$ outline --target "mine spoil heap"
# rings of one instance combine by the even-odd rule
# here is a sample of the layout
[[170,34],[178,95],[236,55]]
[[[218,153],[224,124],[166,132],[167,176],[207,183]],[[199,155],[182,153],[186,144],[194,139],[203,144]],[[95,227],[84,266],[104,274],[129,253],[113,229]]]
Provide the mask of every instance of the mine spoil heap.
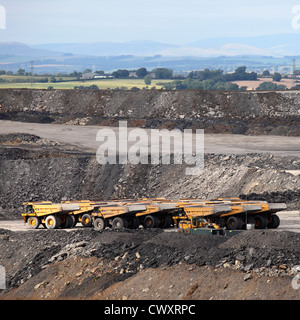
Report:
[[[283,232],[268,230],[248,230],[229,239],[223,236],[189,235],[181,233],[163,232],[159,229],[146,229],[130,230],[126,229],[116,232],[109,230],[98,232],[88,229],[67,232],[62,230],[42,231],[31,231],[18,233],[0,229],[1,238],[0,243],[1,261],[6,265],[7,275],[7,290],[2,293],[2,297],[33,297],[41,290],[46,288],[48,279],[52,277],[53,268],[56,268],[56,273],[59,277],[64,262],[68,263],[72,271],[68,276],[68,280],[55,291],[56,297],[77,296],[91,289],[90,297],[108,288],[113,284],[136,276],[141,272],[151,269],[175,267],[184,263],[186,271],[199,267],[204,268],[211,267],[221,275],[224,270],[230,270],[244,273],[242,282],[258,277],[267,276],[273,279],[274,277],[295,276],[300,269],[299,265],[300,249],[300,235],[290,232]],[[93,265],[96,269],[101,267],[101,274],[97,275],[87,266],[93,258]],[[53,295],[52,289],[49,284],[48,291]],[[82,267],[73,269],[77,264]],[[79,264],[84,260],[86,265]],[[43,285],[36,286],[43,281]],[[84,280],[79,280],[82,275]]]

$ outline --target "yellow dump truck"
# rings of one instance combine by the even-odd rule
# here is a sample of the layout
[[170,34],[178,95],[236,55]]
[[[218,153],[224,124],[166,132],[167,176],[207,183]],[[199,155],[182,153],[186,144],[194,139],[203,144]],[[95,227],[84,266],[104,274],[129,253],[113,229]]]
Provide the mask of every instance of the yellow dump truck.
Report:
[[24,210],[22,215],[24,222],[28,224],[29,227],[33,229],[37,229],[41,224],[48,229],[66,228],[71,227],[74,223],[74,217],[71,213],[76,210],[79,210],[79,205],[75,204],[55,203],[44,201],[40,202],[27,202],[23,203]]
[[110,203],[114,204],[112,203],[114,202],[102,201],[81,200],[76,200],[72,201],[65,201],[62,203],[67,204],[77,204],[79,209],[72,212],[72,216],[74,216],[75,223],[74,226],[75,226],[77,222],[81,222],[82,226],[85,227],[92,227],[93,225],[93,221],[92,214],[95,208],[95,206],[100,205],[107,205]]
[[146,209],[135,213],[136,218],[134,225],[141,225],[145,228],[167,228],[171,226],[173,221],[172,220],[172,214],[179,208],[176,208],[175,204],[169,201],[169,203],[164,203],[160,200],[165,198],[144,198],[135,200],[133,199],[129,199],[113,200],[116,204],[128,206],[142,206],[146,207]]
[[270,203],[263,201],[244,200],[237,198],[218,198],[214,200],[218,203],[228,204],[234,209],[232,214],[222,215],[218,220],[217,218],[215,222],[221,225],[226,225],[228,229],[235,230],[245,228],[246,224],[254,224],[256,229],[261,229],[268,228],[272,229],[277,228],[280,224],[280,220],[276,213],[287,209],[286,203]]
[[174,203],[163,203],[156,199],[143,199],[138,202],[146,206],[146,210],[135,215],[139,218],[140,223],[146,228],[167,228],[171,226],[173,222],[172,217],[173,213],[178,209]]
[[147,209],[145,205],[141,204],[131,204],[113,203],[115,204],[99,205],[95,205],[94,210],[92,214],[93,223],[95,230],[100,230],[98,231],[104,230],[107,226],[113,228],[111,229],[118,230],[124,228],[130,228],[134,229],[140,226],[139,220],[136,216],[137,213],[145,211]]
[[277,228],[280,223],[279,217],[275,213],[287,209],[286,204],[282,203],[268,203],[265,201],[248,201],[237,198],[218,198],[213,200],[193,199],[163,200],[160,201],[174,201],[178,207],[182,208],[182,212],[178,211],[173,217],[174,225],[178,225],[180,220],[184,220],[188,216],[195,213],[198,209],[197,215],[208,218],[212,222],[219,225],[220,227],[229,229],[230,230],[237,230],[246,229],[247,224],[254,224],[256,229],[271,228]]
[[192,199],[142,198],[144,199],[117,199],[106,201],[93,201],[89,200],[67,201],[60,203],[54,203],[45,201],[37,202],[28,202],[24,203],[24,209],[23,218],[30,228],[38,228],[40,223],[49,229],[74,227],[77,222],[81,222],[84,227],[90,227],[94,226],[96,230],[103,230],[106,226],[111,227],[116,230],[123,228],[138,228],[141,223],[146,228],[169,228],[171,225],[179,227],[180,221],[189,221],[191,216],[197,216],[229,230],[237,230],[246,229],[248,224],[255,225],[256,229],[271,228],[277,228],[280,223],[280,219],[275,213],[286,209],[286,204],[282,203],[269,203],[265,201],[248,201],[237,198],[217,198],[212,200]]

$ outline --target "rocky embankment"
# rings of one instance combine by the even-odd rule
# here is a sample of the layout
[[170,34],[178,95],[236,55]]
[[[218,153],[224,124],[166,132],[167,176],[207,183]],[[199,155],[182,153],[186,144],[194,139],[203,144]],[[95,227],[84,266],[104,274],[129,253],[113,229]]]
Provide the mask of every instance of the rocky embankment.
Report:
[[78,154],[73,150],[67,152],[65,146],[56,145],[53,141],[45,140],[33,135],[20,135],[9,135],[0,139],[10,144],[0,146],[0,174],[2,183],[0,187],[0,218],[5,219],[21,218],[21,206],[24,201],[36,201],[45,200],[57,202],[63,199],[102,199],[119,198],[164,197],[174,198],[181,197],[213,198],[217,197],[242,196],[251,199],[264,199],[270,202],[287,202],[289,209],[299,209],[299,193],[300,177],[289,172],[299,169],[300,162],[299,158],[290,156],[284,157],[265,154],[233,155],[223,155],[205,154],[205,168],[199,176],[185,176],[185,165],[141,165],[99,165],[94,155],[84,154]]
[[115,232],[108,230],[101,233],[87,229],[67,232],[62,230],[44,231],[32,231],[17,233],[0,229],[1,237],[6,240],[0,240],[0,258],[6,269],[7,277],[7,290],[0,293],[0,298],[37,299],[75,298],[82,299],[167,299],[210,298],[241,299],[256,298],[271,299],[299,299],[299,292],[291,286],[293,278],[299,274],[300,236],[296,233],[267,230],[250,230],[231,238],[220,236],[188,235],[183,233],[165,232],[158,229],[142,230],[126,230]]
[[300,136],[300,91],[268,92],[222,92],[191,90],[165,91],[159,90],[142,90],[137,92],[129,91],[97,90],[37,90],[15,89],[0,89],[0,119],[45,123],[57,123],[105,125],[118,125],[118,120],[127,120],[129,127],[182,128],[204,128],[206,133],[226,133],[259,135],[263,134],[272,135],[281,135]]

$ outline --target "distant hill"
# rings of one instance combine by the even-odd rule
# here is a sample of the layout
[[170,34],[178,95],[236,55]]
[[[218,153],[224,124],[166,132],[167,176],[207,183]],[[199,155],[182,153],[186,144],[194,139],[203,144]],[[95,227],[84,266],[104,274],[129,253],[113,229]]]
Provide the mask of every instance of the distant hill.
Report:
[[94,56],[118,56],[123,55],[146,56],[161,55],[170,57],[175,56],[218,57],[218,56],[253,55],[281,57],[289,55],[300,55],[300,34],[283,34],[269,35],[254,37],[230,37],[203,39],[192,43],[179,45],[169,44],[152,41],[133,41],[121,43],[107,42],[81,43],[76,43],[40,44],[31,47],[38,49],[60,52]]
[[[43,49],[34,48],[28,45],[22,43],[16,42],[0,42],[0,56],[7,55],[13,56],[34,57],[57,56],[58,54],[58,53]],[[60,53],[59,53],[60,56],[62,54]]]
[[21,43],[12,42],[10,43],[0,43],[0,55],[20,56],[36,58],[54,57],[58,56],[69,57],[73,55],[78,56],[87,56],[92,57],[129,55],[142,57],[160,55],[170,57],[210,57],[228,56],[251,55],[281,57],[291,55],[300,55],[300,34],[282,34],[253,37],[230,37],[203,39],[195,42],[183,45],[178,45],[163,43],[152,41],[131,41],[122,43],[106,42],[82,43],[56,43],[32,45],[31,46]]
[[106,42],[84,43],[69,43],[47,44],[43,44],[32,46],[37,49],[50,50],[60,52],[69,52],[75,54],[95,56],[118,56],[123,55],[146,56],[152,56],[158,54],[163,51],[169,49],[174,49],[178,47],[178,46],[170,44],[166,44],[152,41],[132,41],[128,42],[120,43]]
[[[259,53],[265,55],[279,56],[292,55],[300,55],[300,33],[296,33],[294,34],[281,34],[267,35],[252,37],[234,37],[212,38],[202,40],[194,42],[189,44],[190,47],[194,47],[206,49],[214,49],[221,50],[227,47],[230,52],[230,47],[234,48],[237,52],[237,54],[246,54],[243,52],[243,48],[250,48],[249,54],[255,54],[255,50]],[[240,52],[236,49],[240,46]]]
[[14,42],[7,43],[0,43],[0,69],[16,72],[19,68],[25,68],[29,73],[31,66],[30,61],[34,61],[34,72],[39,73],[56,73],[78,71],[82,71],[87,68],[109,72],[119,69],[126,69],[133,70],[144,66],[149,70],[160,67],[170,68],[177,72],[187,72],[206,68],[213,69],[219,68],[229,73],[239,66],[246,65],[248,70],[261,72],[266,69],[288,73],[292,67],[292,56],[297,56],[296,67],[300,70],[300,34],[294,34],[284,34],[254,37],[233,37],[206,39],[183,45],[166,44],[153,41],[133,41],[121,43],[105,42],[83,43],[59,43],[32,45]]

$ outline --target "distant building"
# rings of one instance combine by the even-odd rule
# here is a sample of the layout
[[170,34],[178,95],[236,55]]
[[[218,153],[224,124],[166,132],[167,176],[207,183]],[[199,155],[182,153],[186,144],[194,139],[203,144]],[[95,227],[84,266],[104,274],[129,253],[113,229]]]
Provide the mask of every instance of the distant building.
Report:
[[81,79],[93,79],[96,75],[97,74],[93,72],[89,72],[87,73],[83,73]]
[[94,79],[110,79],[115,78],[111,75],[98,75],[94,76]]
[[138,78],[137,73],[136,75],[136,71],[129,71],[129,77],[136,78]]

